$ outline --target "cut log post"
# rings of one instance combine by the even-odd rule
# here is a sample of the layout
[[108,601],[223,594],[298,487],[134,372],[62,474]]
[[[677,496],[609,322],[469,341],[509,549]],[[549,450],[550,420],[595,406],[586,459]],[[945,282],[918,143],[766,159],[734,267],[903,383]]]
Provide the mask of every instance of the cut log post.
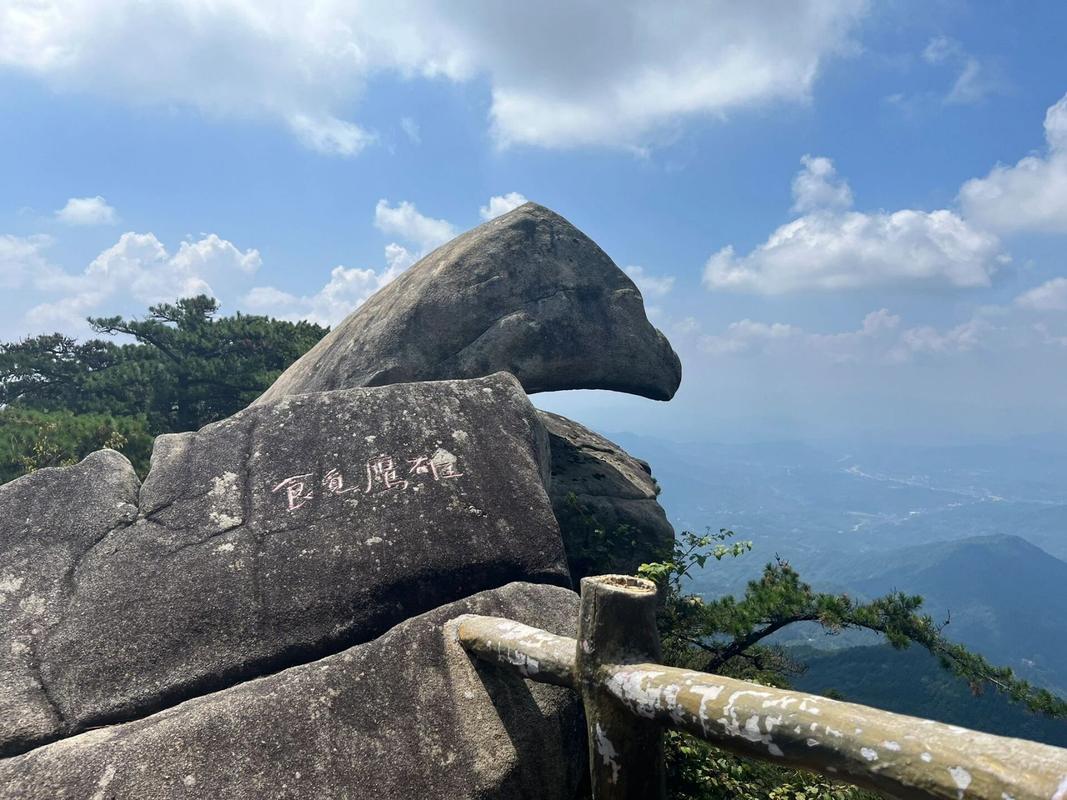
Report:
[[656,619],[656,587],[651,581],[620,575],[582,578],[577,653],[578,686],[586,714],[591,782],[593,800],[654,800],[665,797],[662,728],[656,721],[636,716],[606,688],[607,680],[615,670],[629,664],[656,663],[661,655]]

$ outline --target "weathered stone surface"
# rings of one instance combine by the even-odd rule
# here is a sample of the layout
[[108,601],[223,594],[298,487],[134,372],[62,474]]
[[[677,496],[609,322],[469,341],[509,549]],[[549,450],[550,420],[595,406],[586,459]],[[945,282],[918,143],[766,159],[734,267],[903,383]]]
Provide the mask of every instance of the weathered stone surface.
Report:
[[[657,499],[657,490],[648,464],[631,456],[617,445],[574,421],[556,414],[540,411],[540,416],[549,434],[552,470],[550,496],[563,534],[575,582],[585,576],[582,553],[591,525],[586,517],[593,517],[607,532],[617,532],[626,525],[626,535],[618,537],[611,542],[612,571],[632,574],[640,564],[660,559],[670,553],[675,533]],[[604,564],[600,562],[599,571],[604,572]]]
[[41,645],[65,615],[71,589],[80,577],[83,558],[95,546],[136,518],[139,480],[127,459],[113,450],[96,452],[74,467],[41,470],[0,487],[0,753],[22,749],[51,736],[61,725],[58,709],[52,703],[41,677]]
[[634,284],[593,241],[555,212],[530,202],[459,237],[428,255],[371,298],[284,373],[257,402],[268,402],[287,395],[357,386],[377,386],[406,381],[477,377],[501,370],[515,374],[528,392],[589,388],[613,389],[662,400],[672,398],[680,381],[681,363],[664,336],[647,321],[640,293]]
[[524,681],[513,671],[473,661],[441,625],[464,612],[503,616],[563,635],[574,636],[578,597],[561,588],[517,583],[479,594],[399,624],[380,638],[329,657],[193,700],[136,722],[88,732],[0,762],[0,797],[11,800],[105,797],[110,800],[177,797],[271,800],[286,798],[357,798],[458,800],[462,798],[574,798],[586,771],[580,706],[571,690]]
[[[178,701],[367,640],[402,620],[461,597],[517,579],[566,584],[568,579],[560,536],[544,486],[548,465],[546,433],[517,380],[501,372],[485,379],[399,385],[298,396],[254,407],[195,433],[160,436],[134,515],[135,477],[118,455],[97,454],[78,467],[19,480],[0,490],[1,574],[19,577],[33,563],[55,560],[38,578],[29,578],[0,608],[5,617],[0,652],[10,651],[17,633],[30,655],[18,662],[20,693],[9,697],[13,713],[0,718],[0,740],[7,751],[97,724],[138,717]],[[75,479],[101,459],[111,467],[116,490],[92,484],[96,478]],[[36,503],[32,514],[22,513],[26,495]],[[63,537],[77,545],[56,545],[56,530]],[[38,614],[41,597],[53,598]]]

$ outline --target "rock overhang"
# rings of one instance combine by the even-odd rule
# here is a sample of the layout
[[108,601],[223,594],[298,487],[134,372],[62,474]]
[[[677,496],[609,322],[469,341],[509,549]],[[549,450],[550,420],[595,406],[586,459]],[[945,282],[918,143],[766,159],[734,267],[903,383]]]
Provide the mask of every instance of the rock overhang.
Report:
[[605,389],[631,393],[657,400],[671,399],[681,382],[681,363],[666,337],[648,321],[639,289],[599,246],[564,218],[537,203],[529,203],[469,231],[433,251],[369,299],[291,367],[255,402],[266,402],[289,394],[420,380],[479,377],[502,369],[515,375],[528,393],[573,389]]

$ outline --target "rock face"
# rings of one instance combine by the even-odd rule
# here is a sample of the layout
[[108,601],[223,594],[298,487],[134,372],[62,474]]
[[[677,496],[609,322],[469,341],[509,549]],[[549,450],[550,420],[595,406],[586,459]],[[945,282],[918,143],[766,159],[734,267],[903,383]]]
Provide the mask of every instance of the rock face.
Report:
[[561,538],[543,485],[549,469],[545,431],[516,379],[501,373],[484,379],[415,384],[298,396],[250,408],[198,432],[158,437],[148,478],[137,497],[136,477],[121,455],[97,453],[76,467],[39,472],[0,488],[0,583],[8,594],[0,609],[5,694],[0,695],[0,744],[7,753],[104,722],[135,718],[178,701],[366,641],[404,619],[481,590],[518,580],[568,584]]
[[458,237],[427,256],[372,297],[284,373],[256,403],[271,402],[287,395],[361,386],[378,386],[407,381],[480,377],[502,369],[515,375],[528,392],[584,388],[612,389],[662,400],[671,399],[680,382],[680,361],[664,336],[647,321],[640,293],[634,284],[593,241],[556,213],[529,202]]
[[462,800],[479,798],[572,800],[584,775],[584,736],[578,699],[569,690],[524,681],[511,671],[474,663],[441,626],[463,612],[505,616],[561,635],[574,636],[578,598],[566,589],[526,584],[512,584],[462,600],[402,623],[378,639],[311,663],[193,700],[141,720],[85,733],[0,762],[0,798],[26,800],[66,797],[140,800],[144,798],[356,798]]
[[[587,540],[593,527],[590,517],[608,532],[617,532],[612,539],[612,554],[598,553],[598,568],[604,572],[604,557],[615,558],[610,570],[632,575],[640,564],[660,559],[669,554],[674,541],[674,531],[657,499],[657,490],[648,464],[629,455],[617,445],[574,421],[542,410],[540,416],[549,434],[552,468],[551,497],[555,513],[561,527],[575,583],[588,572],[585,568],[586,554],[591,545]],[[627,528],[627,536],[617,534],[622,525]]]
[[114,450],[95,452],[74,467],[41,470],[0,487],[0,754],[20,750],[52,737],[62,726],[61,713],[50,698],[42,676],[42,647],[49,633],[63,620],[71,592],[79,577],[83,557],[110,534],[132,523],[137,515],[139,481],[129,461]]

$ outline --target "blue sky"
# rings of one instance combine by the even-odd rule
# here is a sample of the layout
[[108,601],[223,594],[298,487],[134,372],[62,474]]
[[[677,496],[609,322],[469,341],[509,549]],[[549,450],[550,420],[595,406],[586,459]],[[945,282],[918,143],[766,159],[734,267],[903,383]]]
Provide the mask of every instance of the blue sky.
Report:
[[677,437],[935,440],[957,441],[1067,432],[1067,6],[1060,2],[920,2],[613,3],[469,4],[449,12],[425,2],[291,4],[162,0],[158,3],[0,1],[0,338],[57,330],[84,336],[84,316],[142,312],[148,304],[194,290],[214,293],[226,309],[335,322],[420,254],[524,196],[554,208],[592,236],[641,285],[652,320],[668,334],[684,361],[683,388],[670,405],[594,391],[540,397],[537,402],[603,429],[654,432]]

